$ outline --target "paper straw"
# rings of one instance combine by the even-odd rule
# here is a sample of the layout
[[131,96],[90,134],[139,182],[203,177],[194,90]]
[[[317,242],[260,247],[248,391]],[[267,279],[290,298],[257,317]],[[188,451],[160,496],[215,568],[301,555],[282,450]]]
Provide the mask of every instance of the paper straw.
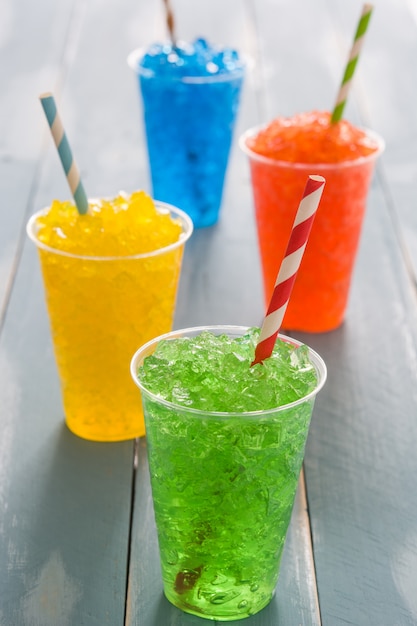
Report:
[[271,299],[261,330],[260,336],[255,351],[255,357],[252,366],[271,356],[284,316],[295,280],[308,239],[325,184],[325,180],[322,176],[309,175],[301,201],[298,208],[285,254],[275,284],[274,290]]
[[173,12],[171,6],[170,0],[164,0],[164,2],[166,13],[166,21],[169,34],[172,44],[174,47],[176,44],[176,40],[174,22],[174,17]]
[[331,119],[331,123],[337,123],[342,117],[347,98],[349,92],[361,49],[364,42],[365,36],[373,8],[373,4],[364,4],[359,22],[357,28],[345,71]]
[[85,214],[88,210],[88,200],[83,186],[80,177],[78,168],[73,158],[72,152],[65,133],[55,102],[53,95],[50,93],[40,94],[40,99],[63,167],[72,194],[77,208],[80,214]]

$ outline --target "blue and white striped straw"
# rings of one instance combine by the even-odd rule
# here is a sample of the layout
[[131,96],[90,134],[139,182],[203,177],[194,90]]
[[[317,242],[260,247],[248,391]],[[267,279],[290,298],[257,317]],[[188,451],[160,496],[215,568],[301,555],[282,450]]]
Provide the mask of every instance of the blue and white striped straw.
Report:
[[79,170],[73,158],[72,152],[65,133],[55,102],[53,95],[50,93],[40,94],[40,98],[56,147],[72,194],[77,208],[80,214],[85,214],[88,210],[88,200],[80,178]]

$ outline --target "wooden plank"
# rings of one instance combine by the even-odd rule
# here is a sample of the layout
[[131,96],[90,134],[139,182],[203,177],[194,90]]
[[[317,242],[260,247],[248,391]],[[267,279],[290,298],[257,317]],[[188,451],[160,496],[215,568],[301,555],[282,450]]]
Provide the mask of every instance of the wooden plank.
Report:
[[306,476],[309,507],[312,515],[313,541],[323,623],[340,624],[351,623],[414,624],[416,619],[415,595],[406,582],[417,576],[417,547],[415,541],[415,521],[417,517],[417,500],[414,482],[417,466],[414,450],[417,435],[416,416],[416,381],[417,331],[415,301],[392,230],[384,198],[377,186],[372,193],[346,322],[339,330],[320,336],[298,335],[321,353],[329,368],[329,377],[326,389],[318,399],[306,454]]
[[[133,443],[99,444],[76,439],[64,426],[58,383],[51,345],[36,252],[28,240],[18,271],[1,337],[0,358],[2,373],[0,391],[1,420],[0,505],[0,624],[42,624],[48,625],[97,624],[124,624],[133,468]],[[95,92],[93,77],[98,81],[97,60],[100,56],[109,70],[116,45],[109,47],[109,25],[118,30],[117,14],[121,22],[126,17],[117,5],[104,21],[107,5],[73,3],[50,11],[46,3],[38,5],[33,22],[19,18],[19,23],[34,27],[39,20],[58,53],[49,57],[50,67],[39,53],[48,54],[41,42],[27,38],[34,47],[33,62],[38,65],[29,68],[41,81],[19,81],[20,93],[14,92],[14,102],[30,102],[35,135],[45,133],[47,156],[39,168],[36,162],[37,150],[30,151],[31,132],[15,142],[17,166],[12,166],[17,178],[11,186],[18,199],[20,171],[22,189],[26,189],[25,202],[13,218],[21,230],[24,214],[49,204],[53,197],[68,198],[69,191],[38,100],[39,91],[53,90],[62,109],[64,123],[78,163],[91,167],[92,177],[107,183],[101,189],[89,183],[88,188],[101,195],[120,190],[120,173],[126,171],[124,159],[130,158],[122,143],[114,150],[119,131],[109,111],[119,112],[109,97],[102,102],[103,91],[89,102],[91,92]],[[124,75],[115,63],[114,67],[130,86],[132,77],[127,67]],[[93,129],[97,136],[92,145],[90,127],[97,118],[101,125]],[[59,16],[66,28],[53,30]],[[12,245],[15,234],[8,231],[5,239]],[[34,167],[36,171],[36,186],[29,177]],[[65,84],[71,97],[67,100],[61,86]],[[24,0],[19,0],[19,16],[23,12]],[[25,163],[25,146],[32,161]],[[22,122],[19,110],[14,120]],[[135,164],[133,158],[130,172],[133,176]],[[109,129],[110,137],[100,128]],[[74,82],[79,87],[72,92]]]
[[[184,0],[178,0],[175,4],[179,18],[179,27],[183,36],[191,38],[202,34],[214,41],[228,42],[251,56],[255,63],[248,72],[234,145],[232,149],[220,223],[214,227],[195,232],[187,245],[182,274],[175,323],[175,327],[220,323],[259,325],[263,315],[263,302],[260,271],[248,168],[245,155],[240,152],[237,145],[238,134],[250,126],[259,122],[258,88],[261,81],[259,61],[260,36],[254,16],[259,3],[234,1],[226,11],[222,2],[201,3],[196,9]],[[149,481],[145,456],[146,448],[143,442],[139,451],[139,464],[137,474],[128,603],[128,625],[144,626],[200,624],[202,619],[183,613],[169,604],[163,596]],[[304,491],[302,485],[296,501],[276,595],[269,606],[251,619],[251,623],[261,626],[274,626],[278,623],[316,625],[320,623],[314,579],[314,567],[311,550],[308,517],[303,503]],[[137,7],[138,16],[142,10],[141,5]],[[147,42],[156,40],[148,35]],[[234,623],[243,624],[248,620],[242,620]]]
[[[409,59],[415,58],[415,19],[407,2],[379,1],[346,113],[355,122],[363,121],[383,134],[388,142],[371,195],[346,324],[332,334],[302,337],[326,358],[330,379],[318,400],[308,444],[306,475],[323,624],[366,623],[415,624],[417,609],[412,585],[417,573],[415,461],[416,314],[414,294],[394,232],[398,223],[415,272],[415,225],[413,181],[415,166],[414,83],[410,80]],[[74,438],[63,428],[58,386],[44,310],[35,251],[28,245],[25,249],[0,342],[0,425],[0,624],[122,624],[129,524],[132,444],[91,444]],[[127,0],[114,6],[102,0],[85,4],[60,3],[59,9],[42,0],[35,15],[25,0],[16,1],[3,22],[0,55],[7,54],[8,62],[1,64],[4,89],[0,98],[1,155],[3,207],[0,211],[0,303],[6,299],[26,212],[48,203],[52,196],[68,196],[67,186],[49,138],[47,158],[40,173],[36,166],[45,122],[37,102],[38,91],[59,86],[58,77],[67,77],[63,90],[58,89],[64,120],[90,196],[149,186],[136,83],[124,60],[131,48],[153,40],[163,33],[161,3]],[[332,106],[360,7],[348,2],[303,4],[301,21],[299,4],[288,0],[230,1],[225,16],[225,3],[200,3],[197,10],[181,0],[178,26],[185,37],[202,33],[246,49],[258,62],[247,80],[237,132],[279,114]],[[220,225],[195,234],[186,249],[175,326],[211,323],[259,324],[262,314],[260,275],[247,164],[235,145],[232,154]],[[150,626],[202,623],[175,610],[157,594],[159,575],[145,456],[141,450],[137,475],[127,622]],[[262,625],[319,623],[308,529],[302,488],[296,504],[276,599],[252,623]]]
[[[415,575],[415,550],[409,521],[415,512],[415,499],[410,503],[411,484],[403,485],[404,477],[412,475],[413,469],[404,457],[404,437],[415,430],[412,420],[415,413],[415,401],[396,395],[395,389],[413,389],[415,374],[411,366],[403,362],[391,376],[390,393],[386,391],[386,349],[391,361],[406,348],[412,360],[415,349],[415,318],[413,298],[400,257],[395,252],[396,242],[392,235],[392,224],[386,210],[388,198],[383,199],[379,190],[378,202],[374,201],[372,234],[363,239],[361,253],[364,260],[355,274],[354,289],[361,289],[359,298],[351,302],[349,327],[322,337],[301,336],[305,341],[312,343],[328,361],[330,373],[327,387],[318,401],[308,448],[306,467],[309,503],[313,521],[313,537],[323,623],[415,623],[415,603],[405,581]],[[386,26],[404,13],[404,7],[396,4],[387,15],[376,42],[373,36],[382,5],[377,6],[359,68],[359,83],[354,90],[362,118],[382,133],[398,117],[392,104],[392,84],[387,78],[383,58],[389,54],[388,70],[399,74],[401,80],[407,80],[407,73],[398,72],[398,66],[392,59],[394,49],[402,56],[406,50],[398,41],[387,46],[386,36],[394,38],[394,31]],[[348,42],[347,16],[354,19],[352,3],[339,3],[344,17],[339,28]],[[396,459],[395,471],[380,449],[388,449],[381,439],[390,442],[391,459]],[[399,415],[406,421],[399,430],[391,424],[392,415]],[[356,356],[355,351],[365,344],[368,358]],[[407,28],[394,30],[410,43]],[[367,116],[370,101],[376,115]],[[406,552],[407,556],[402,566],[399,556]],[[407,235],[412,239],[414,231],[410,228]],[[384,66],[384,75],[376,69]],[[409,152],[403,159],[409,164]],[[385,167],[388,150],[382,161]],[[361,378],[370,382],[360,385]],[[382,90],[376,82],[382,80]],[[396,160],[392,151],[389,159]],[[398,294],[398,280],[402,285]],[[382,115],[387,125],[382,126]],[[390,331],[387,337],[387,319]],[[385,98],[380,96],[386,88]],[[395,528],[399,514],[399,527]],[[398,186],[392,193],[398,194]]]
[[[329,364],[329,380],[317,403],[306,456],[306,479],[322,620],[326,624],[416,623],[416,604],[408,580],[415,579],[417,562],[415,544],[416,497],[412,484],[416,469],[412,448],[415,437],[415,395],[409,392],[415,388],[415,299],[393,229],[390,191],[399,197],[399,185],[392,189],[392,175],[383,188],[375,181],[357,270],[355,276],[348,322],[338,331],[321,336],[297,335],[318,350]],[[280,2],[285,26],[273,17],[271,4],[259,4],[258,22],[262,35],[262,56],[264,64],[264,91],[260,90],[261,106],[266,118],[314,108],[330,108],[337,88],[357,18],[355,7],[350,3],[328,3],[329,7],[303,5],[303,21],[298,21],[296,3]],[[355,123],[372,120],[372,126],[383,133],[395,117],[395,126],[400,125],[389,95],[390,84],[376,67],[384,67],[382,50],[388,30],[393,41],[388,53],[393,59],[397,50],[406,68],[405,53],[397,34],[407,35],[407,50],[412,42],[410,25],[404,30],[388,28],[388,22],[398,23],[397,11],[404,18],[404,3],[391,5],[391,12],[386,17],[377,42],[367,40],[345,115]],[[401,80],[408,81],[407,72],[399,72],[397,64],[391,60],[388,65],[390,71],[402,74]],[[381,117],[366,117],[368,101]],[[415,239],[415,230],[409,220],[408,241]],[[383,100],[377,82],[383,80],[386,91]],[[404,149],[403,158],[408,168],[410,149]],[[372,64],[373,78],[364,63],[368,57]],[[404,136],[409,112],[404,111],[403,103]],[[399,354],[408,354],[398,364]],[[395,368],[387,368],[387,362],[396,364]],[[390,160],[394,164],[395,154],[391,153]],[[388,150],[381,165],[385,166]]]
[[[386,150],[380,166],[380,173],[396,230],[415,277],[417,277],[417,219],[414,199],[416,191],[415,182],[417,175],[417,121],[413,105],[417,99],[417,87],[409,60],[417,56],[417,13],[415,0],[405,0],[393,3],[389,0],[383,0],[375,5],[363,51],[359,63],[359,75],[355,82],[355,87],[360,99],[361,118],[364,124],[374,129],[384,137],[386,144]],[[338,2],[331,4],[331,10],[338,12],[341,27],[354,19],[352,3]]]
[[342,64],[338,58],[341,35],[337,24],[329,13],[326,0],[318,0],[313,3],[292,3],[288,0],[256,2],[256,19],[259,30],[260,72],[259,90],[261,118],[257,123],[266,123],[280,115],[289,116],[302,111],[319,110],[328,110],[332,108],[342,76]]
[[58,5],[50,0],[39,0],[34,11],[31,0],[17,0],[12,3],[3,3],[0,30],[0,72],[2,88],[0,95],[0,192],[2,199],[0,210],[0,327],[13,279],[26,215],[30,207],[31,188],[38,182],[38,159],[41,148],[44,125],[40,123],[40,107],[36,96],[46,88],[46,84],[55,85],[59,79],[59,67],[74,0],[62,0]]
[[34,246],[28,241],[23,255],[0,343],[0,427],[2,434],[0,442],[0,624],[42,624],[46,626],[81,624],[122,624],[124,616],[133,452],[132,441],[109,445],[84,441],[71,434],[64,425],[58,382],[43,299],[41,280]]
[[[387,149],[380,162],[370,197],[346,322],[339,330],[320,336],[297,335],[321,352],[329,367],[329,379],[325,390],[318,399],[306,454],[306,476],[309,508],[311,513],[314,551],[323,623],[336,624],[356,623],[414,624],[417,618],[415,595],[407,581],[415,580],[417,572],[415,533],[417,506],[413,477],[417,469],[414,455],[416,398],[412,391],[416,386],[416,319],[414,286],[408,275],[407,254],[414,260],[415,220],[411,213],[412,183],[411,173],[415,163],[412,135],[414,114],[410,114],[411,98],[403,97],[412,87],[407,69],[414,45],[415,26],[405,3],[382,2],[376,6],[355,81],[355,94],[361,121],[381,133],[387,141]],[[352,3],[332,3],[331,9],[339,19],[340,31],[347,35],[347,23],[354,19]],[[407,249],[401,249],[397,229],[399,222]]]

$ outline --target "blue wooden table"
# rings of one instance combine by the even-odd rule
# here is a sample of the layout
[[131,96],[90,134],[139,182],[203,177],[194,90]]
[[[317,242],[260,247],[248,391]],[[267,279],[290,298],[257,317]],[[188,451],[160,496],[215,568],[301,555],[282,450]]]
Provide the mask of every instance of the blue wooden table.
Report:
[[[74,437],[65,427],[36,251],[24,234],[27,217],[56,197],[68,198],[66,183],[37,97],[41,92],[54,91],[89,196],[101,196],[150,187],[137,86],[125,59],[132,49],[166,37],[162,3],[158,0],[3,0],[0,4],[0,422],[0,626],[202,626],[208,622],[175,609],[163,598],[144,440],[101,445]],[[385,138],[386,147],[373,179],[345,324],[334,332],[317,335],[295,335],[316,349],[328,364],[328,381],[316,403],[304,464],[276,594],[271,604],[258,615],[237,623],[255,626],[411,626],[417,624],[417,178],[417,0],[377,0],[345,115],[354,124],[371,127]],[[198,0],[173,0],[178,34],[186,40],[201,35],[239,48],[254,60],[246,81],[219,225],[195,233],[187,245],[174,327],[217,323],[259,325],[264,312],[248,165],[237,147],[237,135],[250,126],[304,110],[332,108],[362,4],[340,0]]]

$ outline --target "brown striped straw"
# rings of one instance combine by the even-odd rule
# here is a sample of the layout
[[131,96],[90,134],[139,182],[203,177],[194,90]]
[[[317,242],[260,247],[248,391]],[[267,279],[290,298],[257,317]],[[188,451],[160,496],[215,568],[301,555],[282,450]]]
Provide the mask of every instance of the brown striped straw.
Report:
[[166,13],[166,22],[168,30],[169,36],[171,40],[173,47],[175,47],[176,43],[175,26],[175,22],[170,0],[164,0],[165,9]]

